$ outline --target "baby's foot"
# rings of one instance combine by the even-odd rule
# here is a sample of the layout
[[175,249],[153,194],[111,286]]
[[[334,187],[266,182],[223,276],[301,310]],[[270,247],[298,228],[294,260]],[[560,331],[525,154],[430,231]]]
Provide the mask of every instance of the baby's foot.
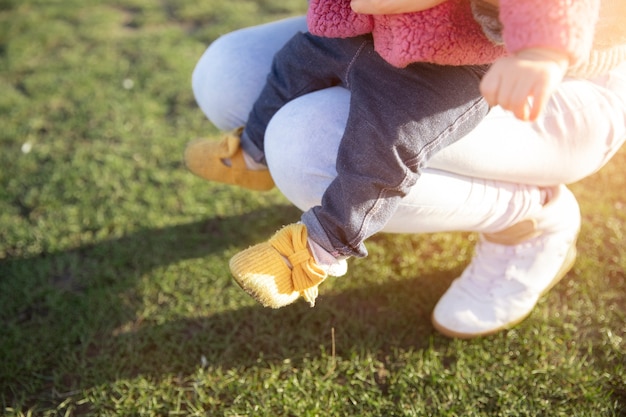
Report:
[[307,244],[307,230],[305,225],[299,223],[286,226],[278,231],[268,242],[255,245],[235,255],[230,261],[230,269],[236,282],[250,295],[264,306],[274,308],[279,308],[292,303],[301,296],[313,307],[318,294],[318,286],[329,274],[336,276],[343,275],[346,271],[346,260],[333,261],[329,264],[337,264],[331,268],[326,264],[318,262]]
[[243,129],[240,128],[224,135],[220,141],[213,141],[205,139],[198,139],[189,143],[185,149],[184,158],[185,164],[189,171],[202,178],[227,184],[236,185],[253,190],[262,191],[270,190],[274,187],[274,183],[269,172],[264,165],[258,163],[244,153],[240,146],[240,136]]

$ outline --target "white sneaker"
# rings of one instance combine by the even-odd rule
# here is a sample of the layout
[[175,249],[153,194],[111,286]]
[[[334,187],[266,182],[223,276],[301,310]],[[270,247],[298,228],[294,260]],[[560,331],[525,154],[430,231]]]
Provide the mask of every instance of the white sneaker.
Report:
[[550,290],[573,266],[576,255],[575,243],[580,227],[580,213],[578,204],[572,193],[563,185],[551,190],[552,194],[540,213],[535,218],[525,220],[501,232],[481,235],[471,262],[459,278],[455,280],[436,306],[432,315],[433,326],[440,332],[449,337],[468,338],[491,334],[518,324],[529,315],[541,296]]

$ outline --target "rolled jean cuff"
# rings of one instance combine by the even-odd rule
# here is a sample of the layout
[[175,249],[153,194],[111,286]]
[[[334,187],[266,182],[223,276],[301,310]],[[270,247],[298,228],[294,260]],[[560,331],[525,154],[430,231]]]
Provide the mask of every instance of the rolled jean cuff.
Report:
[[241,136],[240,141],[240,145],[243,151],[248,155],[256,162],[261,163],[267,166],[267,164],[264,152],[257,147],[248,136],[245,130],[244,130]]
[[326,233],[315,215],[312,210],[307,210],[309,211],[304,212],[301,218],[301,222],[307,227],[308,238],[312,240],[333,256],[336,257],[340,256],[337,250],[334,249]]
[[336,248],[328,236],[312,209],[307,210],[301,217],[301,222],[307,227],[308,238],[312,240],[333,256],[338,259],[354,256],[359,257],[363,257],[367,256],[367,251],[362,243],[360,246],[360,251],[353,251],[344,246],[343,250]]

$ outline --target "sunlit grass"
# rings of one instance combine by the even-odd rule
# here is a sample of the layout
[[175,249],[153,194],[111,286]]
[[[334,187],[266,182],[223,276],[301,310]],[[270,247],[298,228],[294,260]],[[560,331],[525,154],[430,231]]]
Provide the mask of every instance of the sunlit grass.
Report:
[[429,314],[441,294],[470,260],[475,235],[456,233],[419,236],[377,236],[369,242],[370,257],[350,262],[349,276],[324,283],[315,309],[301,303],[277,311],[262,309],[232,283],[226,265],[230,256],[300,216],[278,192],[254,193],[202,182],[185,171],[180,160],[185,141],[201,135],[218,136],[195,105],[190,86],[190,72],[208,43],[229,30],[304,12],[306,1],[180,0],[0,1],[0,357],[0,414],[11,416],[31,415],[374,416],[530,416],[617,416],[626,413],[626,241],[625,154],[623,150],[598,174],[572,187],[581,202],[584,220],[576,266],[524,323],[510,331],[474,341],[452,341],[437,334],[430,325]]

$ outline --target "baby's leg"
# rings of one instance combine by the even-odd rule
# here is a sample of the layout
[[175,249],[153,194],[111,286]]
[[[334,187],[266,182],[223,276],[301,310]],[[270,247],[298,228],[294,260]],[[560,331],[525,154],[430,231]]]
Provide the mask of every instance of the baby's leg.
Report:
[[426,160],[441,148],[459,139],[478,124],[487,113],[488,106],[481,96],[478,88],[484,67],[445,67],[427,64],[415,64],[403,69],[393,68],[376,54],[370,45],[362,50],[347,77],[351,92],[350,112],[337,157],[337,175],[323,195],[321,205],[306,212],[302,218],[309,231],[310,237],[334,256],[366,256],[363,240],[382,229],[395,212],[402,199],[412,189]]
[[366,36],[345,39],[323,38],[314,36],[309,33],[297,33],[276,53],[264,87],[253,106],[241,137],[241,145],[243,149],[255,162],[265,163],[264,147],[265,131],[268,124],[278,110],[290,101],[308,93],[331,87],[345,82],[344,76],[367,40]]

